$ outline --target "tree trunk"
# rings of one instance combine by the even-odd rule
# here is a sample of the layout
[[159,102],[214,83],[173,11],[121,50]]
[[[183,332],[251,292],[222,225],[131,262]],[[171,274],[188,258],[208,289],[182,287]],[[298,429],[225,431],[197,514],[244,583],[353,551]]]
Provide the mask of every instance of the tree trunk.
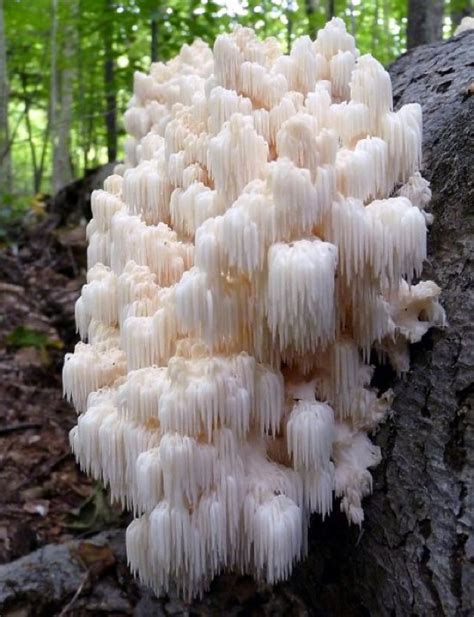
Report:
[[[60,26],[57,0],[52,0],[51,66],[51,91],[50,114],[53,165],[52,186],[54,194],[72,181],[72,173],[70,157],[70,135],[72,116],[72,91],[74,75],[71,60],[75,50],[74,41],[74,27],[69,20],[65,23],[60,37]],[[61,46],[64,51],[59,65],[58,50]],[[64,40],[64,45],[59,45],[60,38]],[[70,9],[72,4],[68,3],[66,6]]]
[[395,382],[394,416],[382,428],[376,439],[382,449],[383,461],[374,474],[374,494],[364,502],[365,520],[361,531],[348,528],[337,513],[323,523],[315,521],[312,527],[310,557],[296,572],[291,584],[316,615],[331,615],[384,617],[435,616],[461,617],[474,614],[473,598],[474,574],[469,562],[474,556],[473,514],[474,428],[472,409],[474,402],[474,330],[472,323],[474,304],[472,257],[474,186],[472,144],[474,140],[474,97],[469,92],[474,31],[469,31],[455,39],[414,49],[403,56],[390,67],[396,108],[411,102],[421,102],[424,119],[424,174],[431,183],[433,194],[430,210],[435,218],[429,233],[429,256],[423,276],[436,281],[443,288],[442,301],[450,326],[444,331],[431,331],[411,351],[411,369],[406,378]]
[[8,114],[9,88],[7,66],[6,40],[5,33],[3,0],[0,0],[0,198],[5,193],[10,194],[12,190],[11,146],[9,133]]
[[[63,59],[64,63],[64,67],[61,73],[61,88],[59,121],[58,142],[58,149],[62,154],[62,161],[64,168],[63,180],[62,187],[70,183],[73,178],[73,172],[70,152],[71,140],[72,113],[73,99],[73,86],[75,78],[74,55],[76,51],[76,25],[70,21],[65,25],[64,32]],[[69,20],[76,18],[76,4],[75,0],[71,0],[67,5],[69,11],[68,16]]]
[[33,133],[33,128],[30,116],[30,97],[28,92],[27,77],[26,73],[19,75],[22,86],[24,102],[24,111],[25,123],[27,131],[29,148],[30,148],[31,162],[33,169],[33,193],[37,193],[39,191],[38,180],[38,170],[39,172]]
[[[107,21],[104,26],[104,49],[105,53],[104,68],[104,81],[106,109],[105,119],[106,127],[108,162],[114,162],[117,157],[117,131],[116,108],[115,68],[114,62],[112,22]],[[113,0],[105,0],[105,11],[110,14],[113,9]]]
[[327,2],[327,6],[328,20],[332,19],[335,15],[335,0],[328,0]]
[[424,44],[433,43],[442,39],[443,10],[444,0],[408,0],[408,7],[407,38],[407,45],[408,49]]

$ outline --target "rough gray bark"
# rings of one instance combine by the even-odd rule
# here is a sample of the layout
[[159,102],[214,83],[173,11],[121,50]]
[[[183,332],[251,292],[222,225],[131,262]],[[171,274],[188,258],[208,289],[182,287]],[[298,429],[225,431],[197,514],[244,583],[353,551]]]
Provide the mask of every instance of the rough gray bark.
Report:
[[474,178],[472,172],[474,161],[474,98],[470,89],[474,71],[473,55],[474,31],[441,44],[426,46],[405,54],[390,68],[396,106],[415,101],[422,103],[424,118],[424,174],[431,183],[433,194],[431,210],[436,218],[429,236],[429,260],[424,275],[435,280],[443,288],[442,301],[447,313],[450,327],[444,332],[433,332],[412,352],[412,368],[406,380],[396,386],[395,417],[380,437],[386,463],[377,473],[376,481],[379,488],[367,508],[368,528],[358,556],[357,568],[366,581],[360,593],[370,611],[378,615],[460,615],[472,613],[473,572],[468,563],[474,557],[472,472],[474,464],[473,455],[474,343],[473,338],[474,290],[473,285]]
[[441,40],[442,36],[443,8],[444,0],[408,0],[407,42],[407,46],[409,49],[419,45],[431,43]]
[[[395,413],[375,439],[382,448],[383,462],[374,474],[374,494],[365,504],[366,520],[360,538],[357,530],[345,530],[337,515],[322,525],[313,525],[311,558],[298,571],[292,582],[317,615],[370,615],[375,617],[436,616],[467,616],[474,611],[472,592],[474,581],[472,562],[474,556],[473,515],[473,435],[474,353],[473,336],[474,292],[472,267],[474,227],[474,127],[472,122],[474,101],[472,93],[474,30],[442,43],[418,48],[405,54],[390,67],[396,107],[409,102],[421,102],[424,115],[424,175],[430,180],[433,193],[431,209],[436,218],[429,234],[429,258],[423,276],[434,280],[443,288],[442,301],[447,313],[450,327],[445,331],[431,331],[419,345],[413,346],[411,370],[404,381],[395,382]],[[389,373],[378,375],[388,382]]]

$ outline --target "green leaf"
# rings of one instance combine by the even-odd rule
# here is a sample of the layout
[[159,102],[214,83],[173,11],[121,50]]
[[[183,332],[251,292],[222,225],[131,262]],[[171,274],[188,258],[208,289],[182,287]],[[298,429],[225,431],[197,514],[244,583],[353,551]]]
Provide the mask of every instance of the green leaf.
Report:
[[64,346],[61,341],[52,339],[43,333],[25,326],[19,326],[6,337],[7,344],[15,348],[34,347],[38,349],[45,349],[49,347],[60,349]]
[[101,487],[97,486],[95,492],[84,501],[79,507],[72,510],[68,513],[66,520],[66,526],[71,530],[80,533],[99,530],[112,524],[117,523],[120,515],[109,503],[106,493]]

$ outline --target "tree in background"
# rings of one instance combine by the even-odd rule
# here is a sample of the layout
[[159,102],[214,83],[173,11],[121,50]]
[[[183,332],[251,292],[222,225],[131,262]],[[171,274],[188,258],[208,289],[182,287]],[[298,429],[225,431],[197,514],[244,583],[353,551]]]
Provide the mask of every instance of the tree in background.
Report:
[[407,45],[409,49],[422,44],[431,43],[442,39],[443,17],[443,8],[444,4],[443,0],[409,0],[408,5]]
[[74,18],[77,14],[77,8],[76,0],[70,0],[66,3],[62,2],[58,7],[58,0],[52,0],[51,72],[50,125],[53,154],[52,187],[55,193],[73,180],[73,172],[70,155],[71,130],[72,126],[73,89],[75,77],[75,68],[73,64],[73,59],[76,52],[76,26]]

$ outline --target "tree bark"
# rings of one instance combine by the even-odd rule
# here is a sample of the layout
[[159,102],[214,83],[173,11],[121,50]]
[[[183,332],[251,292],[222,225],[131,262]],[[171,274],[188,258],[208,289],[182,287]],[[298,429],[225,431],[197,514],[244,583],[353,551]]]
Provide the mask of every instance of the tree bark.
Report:
[[[59,9],[57,0],[52,0],[51,66],[51,92],[50,117],[53,165],[52,185],[54,194],[72,181],[72,171],[70,157],[70,134],[72,118],[72,91],[74,75],[71,60],[75,50],[74,39],[74,27],[69,20],[63,26],[62,36],[60,36]],[[60,67],[58,53],[59,47],[63,47],[64,51]],[[59,45],[60,39],[64,39],[64,45]],[[71,3],[67,3],[68,11],[71,7]]]
[[442,39],[443,10],[444,0],[408,0],[408,7],[407,38],[407,45],[408,49],[424,44],[433,43]]
[[12,190],[11,146],[9,132],[8,112],[9,94],[9,89],[7,65],[6,40],[5,33],[3,0],[0,0],[0,197],[6,193],[10,194]]
[[[424,174],[431,183],[433,196],[430,208],[435,218],[429,233],[429,255],[423,276],[435,280],[443,290],[442,301],[450,324],[445,331],[431,331],[411,351],[411,369],[404,380],[395,382],[394,416],[382,428],[375,441],[382,447],[383,461],[374,474],[374,494],[364,502],[365,520],[361,531],[347,527],[342,517],[336,513],[325,523],[313,521],[310,554],[306,563],[297,568],[291,583],[315,615],[371,616],[376,617],[440,616],[463,617],[474,613],[473,599],[474,575],[471,563],[474,557],[473,512],[474,426],[472,411],[474,400],[474,329],[471,321],[474,310],[474,292],[472,263],[474,228],[473,126],[474,96],[469,92],[474,31],[468,31],[455,39],[414,49],[395,62],[390,69],[396,108],[411,102],[421,102],[424,119]],[[390,381],[390,372],[379,371],[379,378]]]

